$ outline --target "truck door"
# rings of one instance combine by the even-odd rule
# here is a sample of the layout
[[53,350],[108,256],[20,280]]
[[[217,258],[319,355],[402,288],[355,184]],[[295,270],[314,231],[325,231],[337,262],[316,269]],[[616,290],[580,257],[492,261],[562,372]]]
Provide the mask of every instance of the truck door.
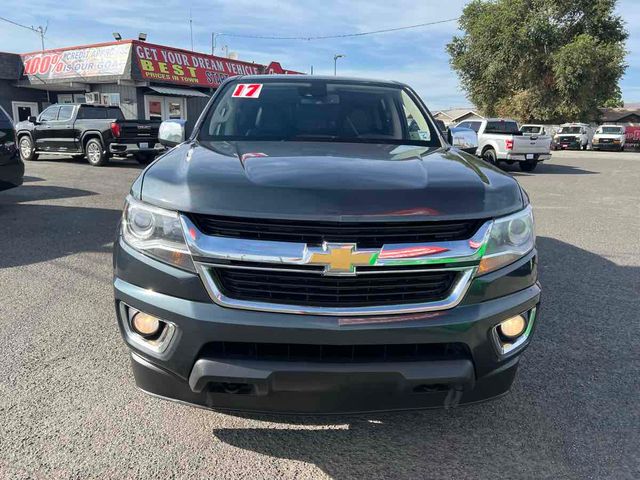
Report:
[[67,151],[72,152],[77,150],[76,145],[73,124],[74,112],[76,107],[73,105],[60,105],[57,120],[49,122],[50,126],[48,130],[51,140],[50,145],[52,150],[63,152]]
[[43,111],[38,118],[38,121],[33,130],[32,133],[36,148],[42,151],[53,150],[52,145],[54,141],[52,136],[53,124],[57,119],[60,106],[58,105],[53,105]]

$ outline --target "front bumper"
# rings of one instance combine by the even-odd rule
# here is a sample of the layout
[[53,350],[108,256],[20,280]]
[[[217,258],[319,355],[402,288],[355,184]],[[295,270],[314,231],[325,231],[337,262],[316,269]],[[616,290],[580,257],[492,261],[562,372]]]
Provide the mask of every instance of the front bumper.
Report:
[[[137,385],[143,390],[154,395],[216,409],[302,413],[327,413],[390,410],[453,406],[481,401],[506,393],[514,379],[520,355],[532,337],[511,355],[502,358],[497,352],[491,333],[496,324],[511,316],[529,311],[540,303],[540,289],[536,281],[536,251],[509,267],[474,280],[462,303],[451,310],[418,314],[348,318],[249,311],[221,307],[211,301],[199,277],[155,261],[131,249],[120,240],[115,247],[115,300],[121,332],[132,350],[132,365]],[[339,346],[355,345],[464,344],[469,355],[418,361],[325,362],[276,360],[214,356],[208,347],[212,342]],[[122,303],[175,324],[176,332],[167,349],[161,353],[149,351],[133,340],[126,327]]]
[[624,144],[620,143],[609,142],[603,143],[605,142],[593,142],[592,147],[592,149],[597,150],[622,150],[624,146]]

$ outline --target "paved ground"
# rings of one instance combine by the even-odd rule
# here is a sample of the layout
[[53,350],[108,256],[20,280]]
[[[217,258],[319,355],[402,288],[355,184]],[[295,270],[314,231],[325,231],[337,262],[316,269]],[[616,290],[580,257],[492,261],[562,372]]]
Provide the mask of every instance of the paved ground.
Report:
[[0,415],[0,478],[435,478],[452,479],[477,478],[638,478],[640,474],[640,349],[638,339],[640,315],[640,153],[560,152],[533,174],[514,173],[532,196],[537,220],[544,305],[535,341],[524,358],[513,391],[501,400],[456,410],[346,417],[241,417],[211,412],[148,397],[135,389],[125,348],[114,322],[111,285],[111,243],[125,194],[140,170],[134,163],[95,169],[79,161],[41,161],[28,164],[25,186],[0,194]]

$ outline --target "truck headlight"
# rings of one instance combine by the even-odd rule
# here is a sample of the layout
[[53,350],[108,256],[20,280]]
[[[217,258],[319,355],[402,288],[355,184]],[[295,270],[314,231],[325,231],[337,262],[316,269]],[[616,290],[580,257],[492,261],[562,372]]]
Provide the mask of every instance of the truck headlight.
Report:
[[496,270],[512,263],[528,253],[534,248],[535,242],[534,221],[531,206],[527,206],[524,210],[508,216],[499,218],[494,221],[486,249],[478,269],[478,276]]
[[128,195],[122,219],[121,231],[124,241],[133,248],[148,256],[183,269],[195,272],[193,262],[185,241],[179,216],[177,212],[163,209],[142,202]]

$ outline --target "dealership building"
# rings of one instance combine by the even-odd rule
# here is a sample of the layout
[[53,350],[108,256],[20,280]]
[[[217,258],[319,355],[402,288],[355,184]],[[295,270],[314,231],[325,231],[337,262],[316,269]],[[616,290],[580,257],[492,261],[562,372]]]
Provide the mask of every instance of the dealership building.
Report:
[[228,77],[239,75],[274,74],[291,74],[300,73],[284,69],[277,61],[264,65],[152,44],[138,40],[123,40],[118,41],[21,54],[0,53],[0,104],[13,118],[16,123],[32,115],[36,116],[51,103],[96,103],[120,106],[127,119],[147,119],[151,120],[184,119],[189,133],[213,91]]

